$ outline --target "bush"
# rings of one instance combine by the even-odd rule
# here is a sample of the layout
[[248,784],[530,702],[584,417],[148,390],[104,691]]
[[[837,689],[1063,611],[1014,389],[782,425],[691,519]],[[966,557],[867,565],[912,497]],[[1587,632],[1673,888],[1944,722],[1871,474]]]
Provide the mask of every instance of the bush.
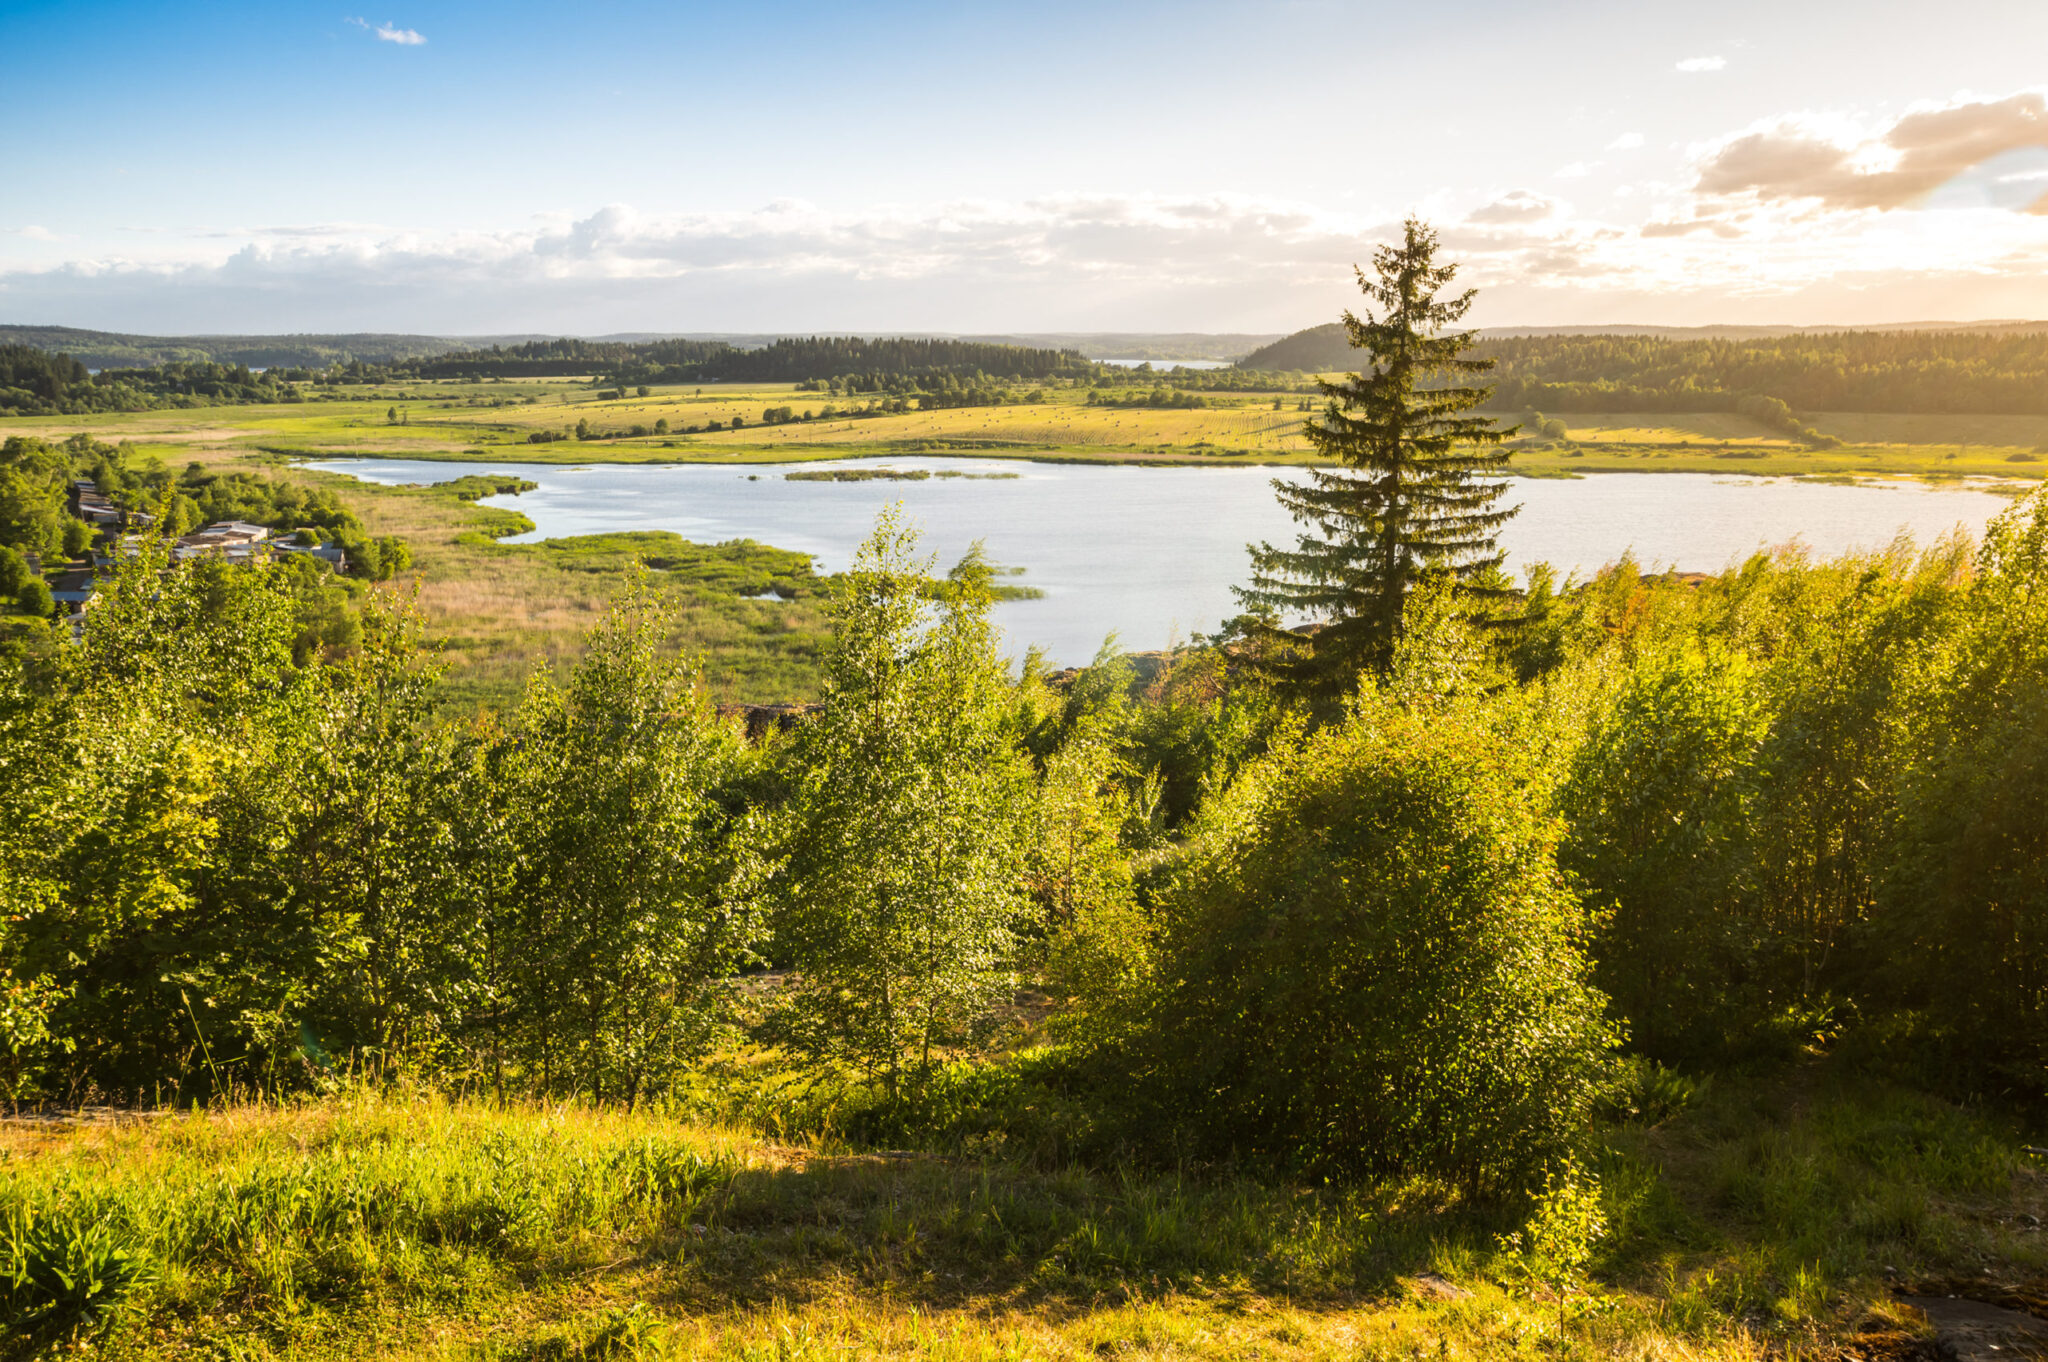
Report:
[[1693,1060],[1722,1054],[1735,1037],[1752,1034],[1758,1003],[1753,997],[1755,943],[1743,930],[1738,904],[1749,829],[1744,803],[1767,722],[1758,709],[1751,666],[1739,655],[1687,642],[1645,655],[1625,678],[1609,708],[1595,716],[1558,799],[1571,830],[1562,857],[1602,914],[1598,980],[1630,1022],[1635,1044],[1662,1059]]
[[54,614],[56,604],[50,588],[44,580],[38,577],[31,577],[15,595],[21,610],[32,615],[48,617]]
[[1965,625],[1947,652],[1947,665],[1915,709],[1911,760],[1900,775],[1900,842],[1886,861],[1885,915],[1896,933],[1886,982],[1893,997],[1919,1009],[1930,1058],[1948,1086],[1967,1086],[1986,1080],[2038,1099],[2048,1064],[2048,641],[2048,493],[2037,491],[1997,519],[1988,530],[1965,607]]
[[1133,1040],[1138,1066],[1167,1107],[1162,1116],[1199,1154],[1237,1155],[1311,1174],[1433,1175],[1477,1194],[1519,1193],[1541,1185],[1544,1171],[1583,1141],[1613,1041],[1576,944],[1581,914],[1554,862],[1552,828],[1534,810],[1512,752],[1470,706],[1411,713],[1370,695],[1348,722],[1252,769],[1202,817],[1189,867],[1169,892],[1156,990]]

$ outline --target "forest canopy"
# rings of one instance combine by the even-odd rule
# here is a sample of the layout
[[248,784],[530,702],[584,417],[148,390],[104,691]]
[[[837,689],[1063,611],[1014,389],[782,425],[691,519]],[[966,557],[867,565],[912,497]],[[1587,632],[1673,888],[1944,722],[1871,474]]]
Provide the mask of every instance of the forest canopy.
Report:
[[298,401],[300,393],[283,372],[254,372],[245,366],[201,361],[177,361],[139,369],[105,369],[95,373],[72,355],[26,346],[0,345],[0,415],[75,415],[151,409]]
[[[1864,331],[1738,339],[1676,339],[1664,336],[1616,334],[1481,337],[1474,354],[1495,361],[1496,406],[1583,412],[1740,410],[1743,398],[1769,397],[1800,411],[2004,414],[2048,414],[2048,334],[1981,333],[1950,331]],[[1237,365],[1243,370],[1328,372],[1348,369],[1354,363],[1341,325],[1332,323],[1302,331],[1244,357]]]
[[636,343],[594,341],[566,338],[456,353],[390,366],[392,378],[557,377],[601,373],[625,384],[737,381],[794,382],[868,374],[909,377],[980,374],[1016,378],[1093,374],[1098,366],[1075,351],[931,338],[784,337],[752,350],[717,341],[665,340]]

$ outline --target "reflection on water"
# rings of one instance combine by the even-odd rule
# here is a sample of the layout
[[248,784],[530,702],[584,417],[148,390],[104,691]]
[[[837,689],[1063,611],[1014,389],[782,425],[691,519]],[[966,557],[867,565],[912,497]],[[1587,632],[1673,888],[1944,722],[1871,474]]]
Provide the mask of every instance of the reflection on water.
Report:
[[[861,465],[590,465],[470,464],[374,459],[334,461],[321,466],[379,483],[447,481],[468,472],[512,472],[539,484],[537,491],[484,503],[518,508],[539,526],[532,539],[620,530],[667,530],[703,543],[744,537],[813,555],[823,572],[842,568],[884,504],[902,501],[943,569],[981,538],[997,561],[1027,568],[1023,581],[1044,591],[1043,599],[1002,603],[996,613],[1014,647],[1037,642],[1060,664],[1084,663],[1113,630],[1128,649],[1150,649],[1215,627],[1236,610],[1229,588],[1247,576],[1247,541],[1281,541],[1296,530],[1275,503],[1269,480],[1304,476],[1298,469],[1149,467],[1002,461],[1019,478],[840,482],[786,481],[783,472]],[[1513,568],[1545,560],[1562,572],[1591,573],[1631,549],[1646,566],[1715,570],[1757,549],[1800,539],[1819,555],[1882,546],[1903,530],[1924,543],[1960,524],[1975,533],[2009,501],[1981,490],[1919,485],[1850,486],[1692,474],[1601,474],[1575,480],[1514,480],[1507,497],[1524,508],[1501,534]],[[867,467],[988,472],[985,459],[904,458],[862,461]]]

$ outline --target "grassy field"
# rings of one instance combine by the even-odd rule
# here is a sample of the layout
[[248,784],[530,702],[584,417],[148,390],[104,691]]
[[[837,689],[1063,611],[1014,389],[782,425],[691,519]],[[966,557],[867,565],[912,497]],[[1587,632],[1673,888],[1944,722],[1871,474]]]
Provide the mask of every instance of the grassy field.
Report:
[[[225,408],[78,418],[0,419],[0,432],[63,436],[84,428],[105,439],[127,439],[171,459],[199,451],[272,457],[348,454],[459,460],[554,462],[766,462],[912,452],[1012,455],[1027,453],[1119,461],[1308,462],[1296,394],[1211,394],[1202,410],[1155,410],[1090,407],[1078,391],[1052,389],[1037,403],[764,426],[760,416],[770,406],[817,411],[852,401],[778,384],[658,388],[645,398],[604,399],[586,385],[555,383],[428,384],[293,406]],[[1841,450],[1809,451],[1736,413],[1567,416],[1568,440],[1522,442],[1516,468],[1541,477],[1600,471],[1739,471],[1770,475],[2039,479],[2048,471],[2048,417],[1818,414],[1814,425],[1846,442]],[[532,433],[573,431],[580,421],[607,438],[529,444]],[[622,433],[665,420],[672,433],[637,437]],[[682,433],[688,426],[729,425],[736,416],[742,428]]]
[[1709,1090],[1678,1112],[1613,1128],[1600,1170],[1606,1227],[1583,1285],[1560,1290],[1500,1240],[1518,1217],[1467,1208],[1430,1186],[1317,1189],[1190,1171],[1175,1176],[1036,1166],[969,1149],[878,1153],[682,1114],[363,1096],[101,1123],[0,1122],[0,1250],[33,1272],[99,1263],[114,1309],[97,1323],[77,1299],[8,1350],[18,1357],[77,1326],[104,1358],[1090,1358],[1900,1358],[1919,1355],[1927,1324],[1896,1290],[2040,1300],[2048,1254],[2037,1220],[2048,1211],[2048,1188],[2009,1121],[1829,1072],[1817,1062]]

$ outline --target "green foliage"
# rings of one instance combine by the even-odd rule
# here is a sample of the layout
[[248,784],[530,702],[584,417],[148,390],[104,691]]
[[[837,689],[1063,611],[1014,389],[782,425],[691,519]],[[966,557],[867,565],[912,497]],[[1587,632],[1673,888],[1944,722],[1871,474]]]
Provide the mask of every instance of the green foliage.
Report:
[[0,596],[16,597],[27,584],[32,575],[23,554],[12,546],[0,544]]
[[50,1024],[53,1012],[68,994],[47,977],[17,980],[11,969],[0,968],[0,1095],[11,1107],[39,1091],[47,1062],[55,1053],[73,1048],[73,1042],[52,1032]]
[[51,1337],[106,1325],[136,1294],[155,1283],[160,1274],[155,1264],[105,1219],[84,1219],[72,1208],[42,1210],[18,1203],[7,1206],[0,1219],[0,1322],[28,1337]]
[[1246,606],[1317,620],[1303,679],[1327,697],[1348,691],[1362,671],[1389,666],[1409,593],[1427,574],[1447,574],[1476,594],[1498,594],[1488,584],[1502,560],[1493,535],[1515,511],[1495,509],[1507,456],[1496,448],[1510,433],[1469,414],[1490,396],[1490,388],[1427,385],[1457,381],[1492,368],[1491,361],[1467,358],[1474,342],[1470,334],[1445,334],[1470,310],[1474,291],[1440,300],[1457,267],[1436,262],[1437,236],[1411,218],[1401,245],[1376,251],[1372,277],[1359,271],[1359,286],[1378,308],[1362,320],[1348,311],[1343,321],[1352,346],[1367,352],[1366,371],[1319,385],[1329,405],[1304,431],[1312,447],[1341,466],[1310,469],[1306,484],[1274,481],[1279,500],[1296,522],[1308,527],[1292,548],[1252,547],[1253,581],[1237,593]]
[[66,509],[65,497],[71,475],[71,460],[61,448],[30,437],[11,436],[0,447],[0,543],[53,560],[61,550]]
[[299,400],[299,390],[277,372],[255,373],[242,364],[221,364],[203,360],[171,361],[145,368],[108,368],[94,374],[70,355],[27,346],[0,344],[0,414],[51,415],[198,407],[231,403],[272,403]]
[[790,1041],[812,1056],[846,1063],[883,1083],[892,1098],[917,1095],[950,1045],[960,1042],[1012,978],[1012,934],[1021,910],[1015,821],[1025,773],[1005,730],[1005,685],[989,616],[986,578],[968,577],[935,592],[928,564],[915,559],[916,536],[891,509],[839,580],[822,710],[799,734],[796,787],[786,812],[779,883],[778,953],[800,973],[784,1016]]
[[1974,1075],[2037,1097],[2048,1084],[2048,782],[2048,495],[2038,492],[2001,515],[1988,530],[1950,635],[1936,638],[1904,715],[1905,759],[1899,763],[1898,843],[1871,871],[1883,884],[1881,900],[1904,949],[1887,957],[1884,982],[1903,990],[1920,1012],[1933,1068],[1951,1075]]
[[508,1043],[544,1091],[583,1090],[596,1102],[667,1090],[717,1033],[717,983],[747,959],[759,936],[754,891],[759,877],[745,823],[719,796],[741,773],[743,752],[733,731],[716,719],[693,668],[660,654],[669,620],[642,573],[590,637],[585,654],[563,687],[544,674],[532,683],[516,724],[521,738],[502,757],[505,894],[486,930],[503,962],[504,1006],[513,1018]]
[[1602,1206],[1598,1180],[1575,1158],[1566,1157],[1544,1171],[1543,1184],[1535,1196],[1533,1213],[1524,1227],[1500,1238],[1499,1249],[1527,1283],[1547,1286],[1557,1301],[1560,1336],[1563,1332],[1568,1295],[1582,1287],[1596,1248],[1609,1227]]
[[1764,727],[1753,696],[1752,670],[1743,658],[1687,641],[1654,649],[1635,663],[1587,734],[1558,802],[1569,830],[1563,856],[1603,915],[1596,976],[1630,1022],[1635,1040],[1654,1054],[1686,1054],[1693,1045],[1725,1046],[1768,1004],[1753,998],[1755,941],[1744,936],[1735,907],[1741,869],[1733,851],[1745,834],[1746,797]]
[[[1577,412],[1743,411],[1782,430],[1792,412],[2048,413],[2042,394],[2048,375],[2048,334],[1986,329],[1804,333],[1777,337],[1693,339],[1674,336],[1607,334],[1483,338],[1476,353],[1498,363],[1498,397],[1503,406]],[[1343,327],[1331,323],[1295,334],[1240,359],[1240,370],[1332,371],[1348,367]],[[1796,422],[1785,433],[1805,439]]]
[[1610,1037],[1579,951],[1580,909],[1553,861],[1554,832],[1532,800],[1511,745],[1470,705],[1410,711],[1369,692],[1348,721],[1266,759],[1202,815],[1195,842],[1164,909],[1156,990],[1132,1045],[1170,1120],[1198,1150],[1324,1173],[1426,1173],[1474,1191],[1519,1191],[1540,1183],[1543,1167],[1584,1142]]

